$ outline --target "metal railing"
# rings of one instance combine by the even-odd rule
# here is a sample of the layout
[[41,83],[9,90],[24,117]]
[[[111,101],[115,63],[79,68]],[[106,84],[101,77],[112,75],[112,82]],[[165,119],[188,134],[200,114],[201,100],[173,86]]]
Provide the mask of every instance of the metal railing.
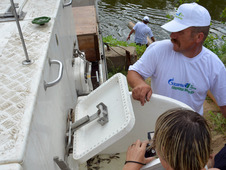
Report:
[[29,58],[26,47],[25,43],[21,29],[19,22],[19,20],[16,10],[15,5],[13,0],[10,0],[12,9],[12,11],[14,15],[16,22],[20,37],[20,38],[22,42],[23,47],[26,58],[27,59],[23,61],[22,64],[27,65],[33,64],[32,63],[32,62]]

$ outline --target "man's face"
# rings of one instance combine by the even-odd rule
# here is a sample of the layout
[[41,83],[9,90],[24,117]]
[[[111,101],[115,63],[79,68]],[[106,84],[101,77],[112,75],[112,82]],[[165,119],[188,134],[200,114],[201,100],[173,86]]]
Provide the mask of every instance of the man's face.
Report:
[[172,44],[173,42],[173,47],[174,51],[179,52],[183,54],[188,57],[190,56],[188,55],[192,53],[196,50],[197,46],[196,39],[196,35],[192,35],[192,31],[191,28],[187,28],[187,29],[177,32],[174,32],[170,34],[171,40]]

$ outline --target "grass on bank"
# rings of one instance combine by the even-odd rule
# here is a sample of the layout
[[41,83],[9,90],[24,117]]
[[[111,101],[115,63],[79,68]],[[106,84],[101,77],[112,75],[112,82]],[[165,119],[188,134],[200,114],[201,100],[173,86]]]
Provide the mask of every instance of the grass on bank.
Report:
[[107,45],[115,47],[118,46],[123,46],[125,47],[132,46],[136,48],[137,57],[140,58],[146,49],[146,46],[145,45],[141,46],[137,45],[134,43],[129,43],[125,41],[120,41],[114,38],[110,35],[106,37],[103,37],[103,42],[109,44]]
[[219,133],[225,136],[226,134],[226,120],[221,113],[214,113],[213,111],[209,111],[206,117],[206,118],[209,123],[211,130],[212,128],[213,133],[217,133],[217,134]]

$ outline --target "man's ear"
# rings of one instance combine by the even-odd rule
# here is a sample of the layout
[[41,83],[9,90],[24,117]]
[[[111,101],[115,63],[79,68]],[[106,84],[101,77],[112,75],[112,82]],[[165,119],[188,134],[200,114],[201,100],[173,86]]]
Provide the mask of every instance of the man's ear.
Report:
[[204,33],[203,32],[199,32],[197,35],[197,39],[196,42],[199,43],[204,41]]

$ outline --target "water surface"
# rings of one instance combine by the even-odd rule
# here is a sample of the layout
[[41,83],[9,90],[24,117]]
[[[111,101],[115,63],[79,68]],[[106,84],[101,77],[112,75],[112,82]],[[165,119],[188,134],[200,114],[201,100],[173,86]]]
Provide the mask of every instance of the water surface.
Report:
[[[122,41],[126,41],[126,39],[130,31],[130,30],[127,26],[128,22],[132,21],[134,23],[141,21],[143,17],[147,15],[150,19],[150,23],[148,24],[151,28],[156,39],[159,40],[169,38],[169,33],[163,30],[160,26],[168,21],[167,14],[175,14],[175,0],[101,0],[98,2],[99,12],[100,26],[104,36],[112,35],[115,38]],[[209,10],[212,19],[212,23],[210,32],[217,35],[221,38],[221,35],[226,35],[226,30],[225,25],[220,22],[220,15],[223,10],[226,6],[226,0],[200,0],[199,3]],[[129,42],[133,42],[135,36],[133,36]]]

